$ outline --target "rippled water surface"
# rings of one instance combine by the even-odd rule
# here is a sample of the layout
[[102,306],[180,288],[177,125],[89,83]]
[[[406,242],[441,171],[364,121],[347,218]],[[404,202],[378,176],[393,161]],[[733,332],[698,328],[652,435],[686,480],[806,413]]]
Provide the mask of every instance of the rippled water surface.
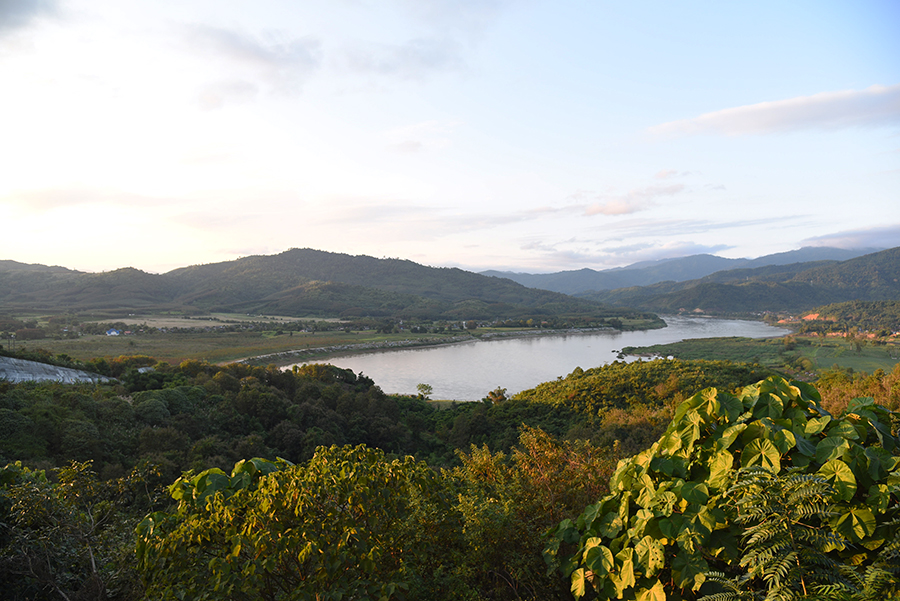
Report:
[[602,365],[615,360],[617,352],[624,347],[662,344],[695,338],[735,336],[758,338],[785,335],[788,330],[767,325],[763,322],[664,316],[668,328],[644,331],[580,333],[470,342],[433,347],[397,350],[332,358],[324,361],[369,376],[387,393],[415,393],[417,383],[429,383],[434,390],[431,399],[479,400],[496,387],[505,387],[510,395],[533,387],[539,383],[566,376],[577,367],[585,369]]

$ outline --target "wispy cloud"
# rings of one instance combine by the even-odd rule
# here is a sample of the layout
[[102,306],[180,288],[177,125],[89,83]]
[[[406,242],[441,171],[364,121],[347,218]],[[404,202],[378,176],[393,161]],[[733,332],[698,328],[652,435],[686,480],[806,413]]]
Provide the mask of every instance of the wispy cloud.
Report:
[[368,75],[388,76],[404,80],[421,80],[436,72],[452,71],[462,68],[464,63],[461,57],[459,44],[452,39],[418,38],[399,44],[389,44],[369,42],[359,42],[344,51],[337,61],[339,65],[354,73]]
[[629,214],[641,211],[654,205],[659,198],[673,196],[684,191],[686,187],[682,184],[672,184],[663,186],[659,185],[642,187],[631,190],[623,195],[614,197],[598,196],[599,201],[589,205],[584,209],[584,216],[603,215],[620,215]]
[[198,99],[202,107],[207,109],[218,108],[229,102],[243,102],[252,99],[262,90],[278,93],[293,93],[299,91],[303,84],[320,65],[320,41],[313,37],[294,37],[274,30],[258,36],[235,30],[196,24],[184,28],[184,39],[191,49],[202,53],[209,59],[220,63],[229,76],[203,86]]
[[604,224],[603,228],[606,233],[613,232],[619,235],[624,239],[635,237],[654,238],[666,238],[707,233],[712,231],[774,225],[788,227],[796,223],[808,223],[809,215],[787,215],[783,216],[760,217],[752,220],[743,219],[730,221],[726,220],[718,221],[711,219],[655,219],[633,218],[612,224]]
[[556,271],[571,270],[575,266],[586,266],[596,269],[601,269],[627,265],[643,261],[650,261],[676,258],[698,254],[710,254],[733,248],[726,245],[712,245],[702,244],[691,241],[671,241],[667,242],[651,241],[618,245],[600,245],[584,240],[571,239],[552,243],[537,241],[530,241],[522,245],[522,250],[536,251],[542,254],[538,261],[543,271]]
[[900,83],[890,86],[874,85],[862,91],[852,90],[823,93],[726,109],[701,115],[697,117],[660,124],[649,129],[652,134],[666,136],[678,136],[702,134],[715,134],[731,136],[778,133],[812,129],[825,130],[835,130],[853,127],[876,127],[900,123]]
[[700,254],[712,254],[733,248],[732,246],[721,244],[712,245],[696,243],[692,241],[676,241],[672,242],[644,244],[645,245],[628,245],[613,247],[606,247],[602,250],[608,255],[607,260],[615,264],[620,264],[624,262],[633,263],[643,261],[651,261],[677,258]]
[[0,198],[0,202],[7,202],[27,207],[28,212],[41,212],[59,208],[93,204],[118,205],[125,205],[133,207],[154,207],[179,202],[178,200],[147,196],[115,190],[81,187],[70,187],[32,190],[11,194]]
[[801,244],[808,246],[824,246],[848,249],[871,248],[892,248],[900,246],[900,223],[886,226],[850,230],[804,239]]
[[504,9],[517,3],[506,0],[397,0],[399,4],[422,21],[440,31],[445,31],[449,28],[468,37],[477,37],[498,18]]

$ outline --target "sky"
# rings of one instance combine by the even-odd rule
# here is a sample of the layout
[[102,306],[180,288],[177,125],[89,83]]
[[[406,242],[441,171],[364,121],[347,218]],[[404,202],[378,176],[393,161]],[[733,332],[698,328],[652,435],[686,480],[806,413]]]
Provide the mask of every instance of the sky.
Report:
[[888,1],[629,2],[546,0],[0,0],[0,258],[96,272],[131,266],[152,273],[298,248],[411,260],[426,265],[541,273],[586,268],[607,269],[641,261],[708,253],[730,258],[754,257],[810,246],[886,248],[900,246],[900,2]]

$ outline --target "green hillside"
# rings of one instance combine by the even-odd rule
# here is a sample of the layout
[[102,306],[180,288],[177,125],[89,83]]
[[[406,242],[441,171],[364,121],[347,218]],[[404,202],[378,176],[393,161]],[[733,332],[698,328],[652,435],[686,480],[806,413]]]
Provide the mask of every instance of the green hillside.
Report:
[[187,267],[156,276],[130,267],[96,274],[5,261],[0,263],[0,302],[8,312],[69,312],[103,310],[125,314],[139,310],[146,312],[232,312],[307,317],[391,317],[396,319],[457,320],[531,319],[556,321],[560,325],[622,325],[616,319],[644,320],[645,325],[662,326],[655,316],[626,309],[608,307],[588,299],[578,299],[564,294],[527,288],[508,280],[488,277],[458,269],[429,267],[398,259],[379,259],[305,249],[295,249],[273,256],[254,256],[227,262]]
[[713,314],[746,314],[773,311],[808,311],[818,306],[855,300],[875,301],[900,299],[900,248],[895,248],[843,261],[821,261],[725,271],[687,282],[663,282],[647,286],[578,294],[579,297],[620,306],[628,306],[656,312],[688,312],[698,310]]

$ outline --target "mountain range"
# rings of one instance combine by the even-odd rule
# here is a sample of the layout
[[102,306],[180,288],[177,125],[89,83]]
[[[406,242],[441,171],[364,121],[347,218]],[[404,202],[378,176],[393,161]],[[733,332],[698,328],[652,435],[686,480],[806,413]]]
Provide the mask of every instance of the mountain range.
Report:
[[[292,249],[279,254],[252,256],[232,261],[185,267],[162,274],[152,274],[129,267],[102,273],[87,273],[56,266],[33,265],[0,259],[0,310],[22,312],[102,311],[119,314],[139,311],[230,312],[311,317],[383,317],[439,320],[559,318],[586,320],[645,317],[647,312],[702,312],[716,314],[742,314],[769,311],[802,311],[822,305],[852,300],[900,300],[900,247],[871,253],[812,247],[751,260],[700,255],[603,271],[585,270],[538,275],[515,274],[519,280],[450,268],[429,267],[402,259],[380,259],[307,249]],[[650,284],[588,289],[588,285],[611,286],[615,283],[642,281]],[[557,291],[523,285],[521,281],[557,287]]]
[[658,282],[648,286],[638,286],[603,291],[581,292],[575,296],[611,304],[664,313],[695,311],[716,314],[730,314],[770,312],[799,312],[827,304],[856,300],[872,301],[885,300],[900,300],[900,246],[842,261],[817,261],[720,271],[695,280]]
[[580,299],[551,291],[529,288],[506,279],[494,278],[454,268],[434,268],[399,259],[380,259],[306,249],[292,249],[276,255],[247,257],[236,260],[181,268],[162,274],[151,274],[129,267],[102,273],[86,273],[55,266],[32,265],[9,260],[0,261],[0,308],[19,311],[191,311],[228,312],[327,317],[382,317],[436,319],[511,319],[548,317],[617,318],[632,315],[629,311],[603,306],[589,299]]
[[872,248],[851,250],[829,247],[806,247],[796,250],[763,256],[755,259],[729,259],[707,254],[700,254],[679,258],[640,262],[624,267],[605,270],[585,269],[544,274],[536,274],[495,271],[484,271],[479,273],[485,275],[510,279],[528,287],[539,288],[568,294],[652,285],[664,281],[680,282],[698,279],[720,271],[823,261],[843,261],[882,250]]

